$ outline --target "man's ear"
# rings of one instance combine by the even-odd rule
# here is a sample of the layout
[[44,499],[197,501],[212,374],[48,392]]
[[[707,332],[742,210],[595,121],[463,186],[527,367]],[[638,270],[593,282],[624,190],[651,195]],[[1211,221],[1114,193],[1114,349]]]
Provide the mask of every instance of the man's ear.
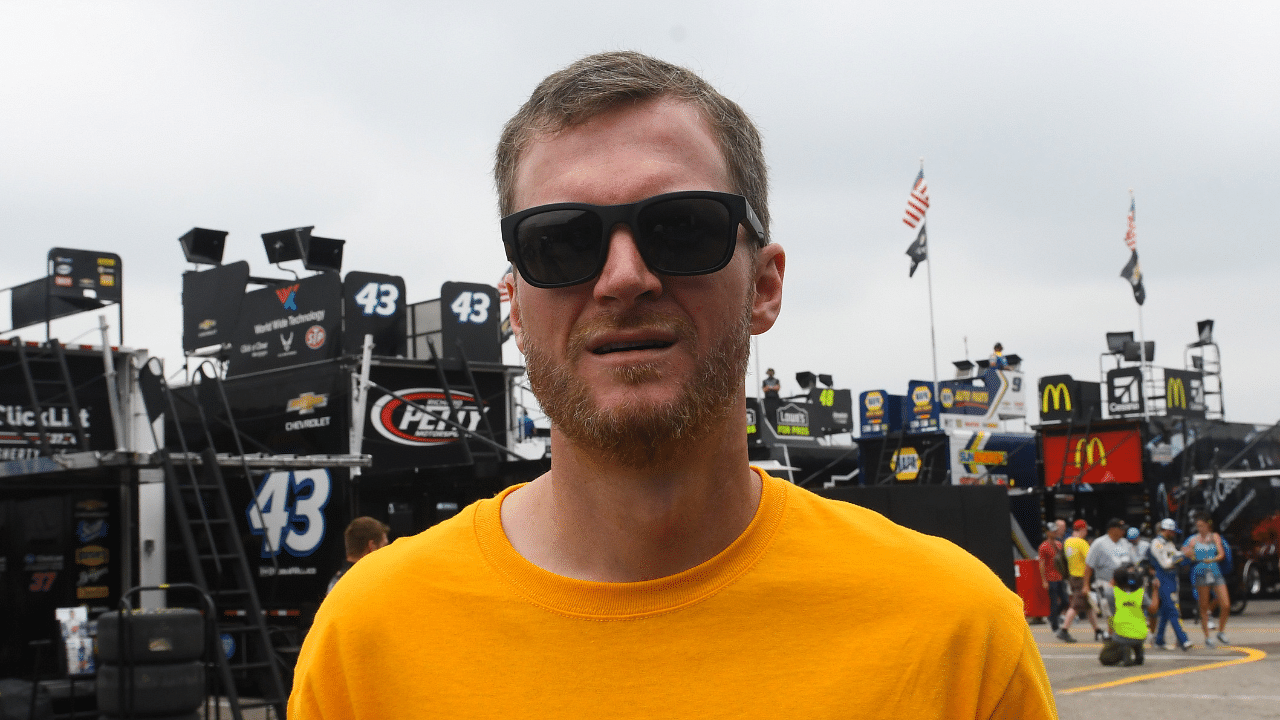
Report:
[[764,333],[773,326],[780,312],[785,264],[785,250],[776,243],[771,243],[759,249],[755,266],[755,274],[753,281],[755,291],[752,310],[751,334],[756,335]]
[[505,275],[501,281],[506,288],[510,304],[509,318],[512,331],[518,350],[524,354],[523,332],[518,295],[516,289],[514,270]]

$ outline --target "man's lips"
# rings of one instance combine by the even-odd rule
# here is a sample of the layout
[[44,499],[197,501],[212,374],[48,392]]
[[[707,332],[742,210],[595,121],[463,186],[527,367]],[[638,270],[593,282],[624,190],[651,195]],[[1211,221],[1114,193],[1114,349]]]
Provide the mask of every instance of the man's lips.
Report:
[[635,351],[639,350],[664,349],[673,345],[674,341],[654,339],[637,340],[606,342],[591,349],[592,354],[601,355],[619,352]]

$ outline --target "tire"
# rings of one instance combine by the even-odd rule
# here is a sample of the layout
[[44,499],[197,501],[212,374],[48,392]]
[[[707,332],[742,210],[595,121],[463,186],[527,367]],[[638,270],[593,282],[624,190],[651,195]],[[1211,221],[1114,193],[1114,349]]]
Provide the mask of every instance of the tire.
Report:
[[[138,665],[132,668],[132,713],[138,715],[180,715],[198,709],[203,703],[205,692],[205,669],[203,663],[195,661],[184,663],[161,665]],[[101,665],[96,682],[98,709],[109,715],[125,714],[119,695],[122,668],[114,665]]]
[[120,665],[123,656],[132,655],[133,662],[146,665],[184,662],[201,658],[204,651],[205,628],[203,615],[195,609],[165,609],[167,610],[133,612],[128,616],[124,630],[127,646],[123,654],[118,647],[121,629],[119,612],[105,613],[98,618],[97,642],[99,663]]
[[1251,561],[1246,563],[1244,573],[1244,579],[1242,584],[1242,588],[1245,595],[1250,598],[1256,598],[1261,596],[1264,590],[1261,572],[1257,566]]

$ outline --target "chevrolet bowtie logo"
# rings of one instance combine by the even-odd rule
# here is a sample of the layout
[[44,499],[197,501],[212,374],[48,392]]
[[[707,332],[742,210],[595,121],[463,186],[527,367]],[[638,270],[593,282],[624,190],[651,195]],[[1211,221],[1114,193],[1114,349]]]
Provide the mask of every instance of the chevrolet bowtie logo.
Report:
[[306,392],[301,395],[288,401],[286,409],[286,412],[297,412],[301,415],[310,414],[314,412],[316,408],[326,407],[328,401],[327,394],[318,394]]

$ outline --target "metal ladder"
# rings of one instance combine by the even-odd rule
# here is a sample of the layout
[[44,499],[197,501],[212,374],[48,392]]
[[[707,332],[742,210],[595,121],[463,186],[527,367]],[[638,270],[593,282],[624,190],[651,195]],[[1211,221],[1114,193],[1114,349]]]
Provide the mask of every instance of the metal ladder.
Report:
[[[48,458],[58,451],[76,450],[85,451],[89,449],[86,429],[83,424],[76,393],[77,389],[72,382],[62,345],[54,338],[43,345],[23,342],[15,337],[9,342],[16,347],[18,361],[23,377],[28,401],[34,414],[36,432],[42,454]],[[45,418],[46,408],[55,403],[67,405],[62,426],[70,427],[70,433],[58,432],[58,438],[49,423],[54,417]]]
[[[207,444],[196,459],[180,422],[174,393],[166,382],[158,360],[152,359],[139,372],[139,385],[151,423],[166,415],[181,451],[177,463],[169,450],[159,450],[170,508],[177,521],[194,584],[212,597],[218,613],[214,622],[219,637],[234,642],[235,652],[213,652],[233,719],[243,720],[242,710],[262,707],[273,708],[277,718],[285,718],[288,695],[281,670],[283,663],[274,648],[249,563],[237,528],[236,515],[231,506],[221,460],[214,447],[208,419],[202,407],[211,400],[219,400],[225,408],[225,394],[216,373],[208,374],[202,366],[196,413]],[[251,700],[241,699],[237,681],[255,683],[262,698]],[[238,431],[227,411],[238,451],[236,455],[246,477],[251,481]]]

